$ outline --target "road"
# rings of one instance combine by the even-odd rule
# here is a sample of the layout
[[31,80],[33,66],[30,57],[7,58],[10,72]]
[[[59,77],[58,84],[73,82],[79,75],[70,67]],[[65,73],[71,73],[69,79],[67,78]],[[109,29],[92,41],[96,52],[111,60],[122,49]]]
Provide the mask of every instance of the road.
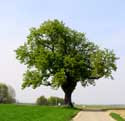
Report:
[[81,111],[75,116],[77,117],[74,117],[73,121],[116,121],[114,120],[109,116],[109,112],[105,111]]

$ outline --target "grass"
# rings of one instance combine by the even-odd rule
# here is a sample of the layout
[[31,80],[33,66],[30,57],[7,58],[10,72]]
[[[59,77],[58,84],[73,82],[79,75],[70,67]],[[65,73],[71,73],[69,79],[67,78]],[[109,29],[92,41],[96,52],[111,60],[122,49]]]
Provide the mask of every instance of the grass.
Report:
[[125,121],[125,119],[124,119],[118,114],[114,113],[110,113],[110,116],[113,118],[117,121]]
[[75,114],[76,116],[76,114],[79,110],[67,108],[61,107],[55,107],[39,106],[35,106],[19,105],[2,105],[4,104],[0,105],[0,121],[70,121]]

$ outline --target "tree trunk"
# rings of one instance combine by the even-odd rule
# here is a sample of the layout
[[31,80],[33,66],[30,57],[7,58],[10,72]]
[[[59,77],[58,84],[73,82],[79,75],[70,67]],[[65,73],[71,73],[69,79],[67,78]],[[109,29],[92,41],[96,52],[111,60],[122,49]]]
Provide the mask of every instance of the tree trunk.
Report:
[[65,95],[64,104],[68,106],[73,107],[72,100],[71,98],[72,92],[69,92],[65,93]]
[[72,101],[71,97],[72,93],[74,90],[77,84],[77,81],[76,81],[72,78],[68,72],[66,72],[66,80],[61,86],[61,87],[65,94],[64,103],[66,105],[70,107],[73,107]]
[[73,92],[75,88],[77,83],[74,81],[68,81],[61,86],[61,87],[65,94],[64,100],[64,104],[70,107],[73,107],[71,96],[72,96],[72,92]]

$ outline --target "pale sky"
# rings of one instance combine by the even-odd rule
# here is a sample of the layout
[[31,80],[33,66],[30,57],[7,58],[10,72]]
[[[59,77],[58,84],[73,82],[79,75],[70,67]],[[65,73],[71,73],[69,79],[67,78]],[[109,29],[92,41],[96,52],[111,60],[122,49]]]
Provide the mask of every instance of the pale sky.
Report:
[[24,43],[29,32],[29,28],[33,27],[37,27],[44,21],[50,19],[56,19],[63,20],[66,25],[81,32],[85,32],[88,39],[94,42],[103,48],[108,48],[112,50],[113,49],[116,55],[121,58],[117,61],[118,71],[113,73],[114,80],[108,79],[101,79],[96,81],[96,86],[91,86],[84,88],[78,84],[76,89],[73,94],[72,98],[75,103],[84,104],[125,104],[125,73],[124,75],[125,69],[125,50],[124,52],[125,46],[125,0],[0,0],[0,61],[0,81],[10,85],[16,90],[16,98],[21,102],[35,102],[36,98],[42,95],[49,97],[50,96],[56,96],[63,97],[64,95],[61,90],[56,91],[48,87],[42,86],[34,90],[30,88],[24,89],[26,90],[21,90],[22,78],[23,73],[26,68],[16,60],[14,50],[20,45]]

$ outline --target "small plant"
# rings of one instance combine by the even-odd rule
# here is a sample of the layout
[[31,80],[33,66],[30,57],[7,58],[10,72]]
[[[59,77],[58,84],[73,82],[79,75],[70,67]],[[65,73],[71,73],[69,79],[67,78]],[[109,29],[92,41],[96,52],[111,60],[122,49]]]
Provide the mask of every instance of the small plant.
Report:
[[124,119],[118,114],[114,113],[110,113],[110,116],[113,118],[117,121],[125,121],[125,119]]

